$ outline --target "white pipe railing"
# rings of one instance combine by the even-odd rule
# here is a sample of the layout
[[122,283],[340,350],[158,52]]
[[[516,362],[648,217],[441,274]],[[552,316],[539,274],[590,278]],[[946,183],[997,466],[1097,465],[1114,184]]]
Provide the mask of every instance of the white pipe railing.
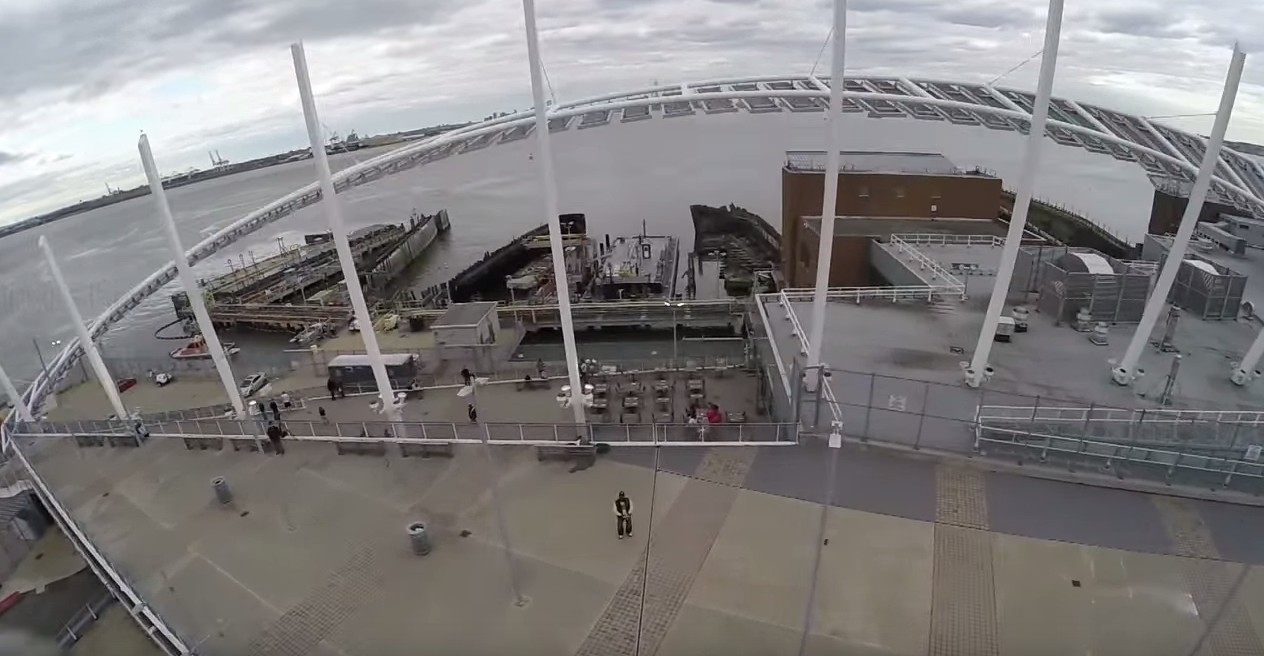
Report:
[[891,235],[890,242],[900,253],[909,257],[921,267],[928,270],[938,280],[944,281],[942,285],[936,284],[930,286],[934,287],[942,287],[943,291],[963,296],[965,292],[965,285],[958,279],[946,270],[937,262],[912,246],[898,235]]
[[[937,296],[954,290],[946,286],[922,285],[875,287],[847,287],[829,288],[826,300],[835,301],[883,300],[895,302],[904,301],[933,301]],[[812,288],[789,288],[780,292],[781,300],[785,303],[813,301],[813,292]]]
[[891,235],[892,240],[899,239],[909,244],[916,245],[942,246],[947,245],[984,246],[999,247],[1004,245],[1004,238],[994,235],[970,234],[935,233],[902,233]]
[[979,421],[1016,421],[1082,424],[1087,421],[1105,423],[1185,424],[1192,423],[1217,423],[1247,425],[1264,425],[1264,411],[1214,410],[1202,410],[1147,408],[1130,409],[1092,406],[1008,406],[984,405],[979,408]]

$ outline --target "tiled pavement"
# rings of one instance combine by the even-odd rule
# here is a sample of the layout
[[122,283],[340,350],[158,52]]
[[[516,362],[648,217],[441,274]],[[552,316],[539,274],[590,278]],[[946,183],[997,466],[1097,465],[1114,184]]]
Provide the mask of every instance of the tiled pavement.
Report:
[[941,464],[936,471],[936,522],[934,530],[934,557],[929,656],[995,656],[998,652],[997,615],[993,565],[992,535],[988,530],[988,509],[983,475],[976,470]]
[[1239,592],[1242,584],[1249,571],[1249,566],[1223,561],[1211,533],[1193,502],[1181,498],[1155,496],[1152,501],[1157,506],[1177,556],[1181,556],[1180,569],[1201,616],[1208,622],[1216,622],[1206,639],[1214,656],[1244,656],[1264,654],[1264,649]]
[[641,558],[620,587],[577,653],[581,656],[653,656],[679,612],[725,521],[754,458],[754,450],[709,450],[695,472],[695,478],[687,483],[661,524],[655,527],[648,548],[648,559]]

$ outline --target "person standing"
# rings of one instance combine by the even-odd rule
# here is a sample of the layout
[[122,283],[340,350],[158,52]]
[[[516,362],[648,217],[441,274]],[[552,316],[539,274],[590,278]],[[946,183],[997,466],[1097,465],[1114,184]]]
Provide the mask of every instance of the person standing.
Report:
[[473,375],[468,368],[463,368],[460,373],[463,379],[463,384],[467,387],[471,386],[473,378]]
[[617,518],[617,532],[619,540],[632,536],[632,520],[633,504],[623,491],[620,491],[614,503],[614,512]]
[[468,404],[467,409],[467,415],[472,423],[478,423],[478,413],[476,407],[472,404]]
[[283,391],[281,394],[281,406],[286,409],[291,409],[293,405],[291,396],[288,391]]
[[330,377],[327,382],[327,389],[330,394],[331,401],[336,400],[336,394],[338,390],[338,383]]
[[328,425],[329,422],[325,408],[322,406],[318,406],[318,413],[322,424]]
[[281,421],[281,413],[278,405],[275,399],[269,402],[269,407],[272,414],[272,418],[276,421]]
[[285,451],[282,442],[282,430],[279,425],[272,423],[267,430],[267,435],[272,445],[274,453],[278,455],[284,455]]
[[542,358],[537,360],[536,367],[538,378],[543,380],[547,380],[546,375],[545,377],[546,368],[545,364]]

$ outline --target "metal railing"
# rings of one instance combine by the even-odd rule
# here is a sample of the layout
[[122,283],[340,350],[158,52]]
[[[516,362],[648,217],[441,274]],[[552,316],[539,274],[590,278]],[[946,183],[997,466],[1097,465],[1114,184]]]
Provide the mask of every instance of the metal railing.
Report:
[[[375,421],[350,422],[289,420],[283,422],[290,435],[287,439],[300,442],[324,442],[418,444],[442,442],[507,446],[536,446],[574,443],[580,441],[618,446],[781,446],[798,444],[797,426],[790,423],[727,423],[705,424],[653,423],[614,424],[513,423],[401,422]],[[231,440],[256,441],[262,433],[260,422],[221,419],[146,423],[144,435],[138,435],[135,424],[108,420],[19,424],[14,436],[34,439],[73,438],[83,444],[123,440],[130,445],[139,445],[150,439],[187,439],[226,438]]]
[[891,235],[892,242],[898,240],[907,244],[916,245],[939,246],[952,245],[1003,247],[1006,240],[1002,237],[994,235],[976,234],[932,233],[901,233]]
[[[944,293],[944,289],[938,286],[922,285],[910,286],[862,287],[846,287],[830,288],[826,295],[827,301],[850,301],[858,303],[863,300],[882,300],[894,302],[919,301],[931,302]],[[810,288],[789,288],[779,293],[783,302],[811,302],[814,298],[814,291]]]
[[[946,270],[937,262],[897,235],[891,235],[890,242],[900,253],[906,255],[916,262],[919,266],[930,271],[935,278],[943,281],[943,285],[930,285],[937,287],[942,287],[944,292],[965,296],[965,284]],[[911,235],[915,237],[920,237],[923,235]]]
[[107,593],[91,603],[87,604],[74,615],[58,632],[55,639],[62,649],[67,650],[82,638],[83,634],[99,619],[101,615],[115,600],[111,594]]

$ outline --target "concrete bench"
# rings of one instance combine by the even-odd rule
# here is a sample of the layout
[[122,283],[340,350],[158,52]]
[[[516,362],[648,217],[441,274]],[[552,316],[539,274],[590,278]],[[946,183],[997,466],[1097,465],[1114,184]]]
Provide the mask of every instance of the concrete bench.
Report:
[[336,452],[340,455],[366,455],[385,456],[386,452],[386,443],[381,441],[334,441]]
[[212,437],[189,437],[182,438],[187,450],[209,450],[207,449],[219,450],[223,450],[223,438],[218,436]]
[[553,445],[540,445],[536,447],[538,461],[577,461],[590,462],[595,460],[596,452],[595,446],[588,444],[557,444]]
[[423,458],[438,457],[451,458],[455,456],[453,442],[425,442],[423,443],[399,443],[401,457],[418,457]]
[[73,438],[77,447],[103,447],[106,443],[105,437],[97,435],[78,435]]

